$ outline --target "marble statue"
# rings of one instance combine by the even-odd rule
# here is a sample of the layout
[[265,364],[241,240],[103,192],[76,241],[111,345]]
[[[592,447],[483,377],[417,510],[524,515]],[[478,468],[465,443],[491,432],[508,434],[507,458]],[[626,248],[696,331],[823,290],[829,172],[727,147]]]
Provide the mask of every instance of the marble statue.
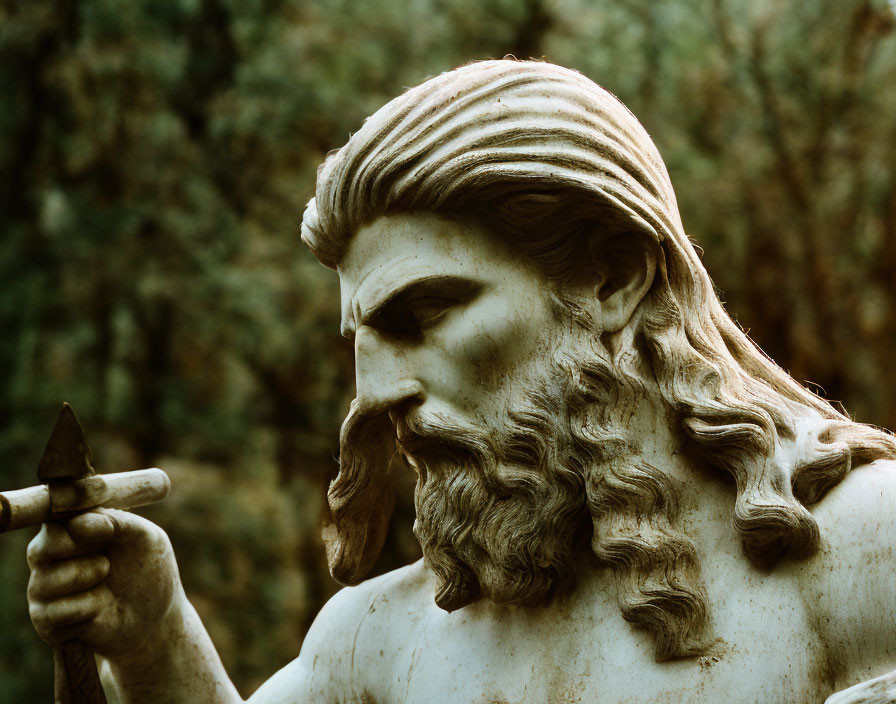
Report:
[[[322,263],[339,272],[343,333],[355,346],[357,394],[342,428],[339,474],[328,489],[329,519],[323,531],[332,575],[346,586],[320,612],[297,657],[248,699],[254,704],[377,702],[829,703],[896,702],[896,438],[884,431],[852,421],[792,379],[761,352],[726,314],[682,225],[665,167],[646,131],[619,100],[578,73],[548,63],[503,60],[475,63],[428,80],[382,107],[319,169],[316,195],[305,211],[301,238]],[[76,637],[101,656],[105,687],[119,702],[241,702],[180,583],[175,558],[163,530],[124,510],[100,509],[42,529],[29,548],[31,616],[39,634],[50,643]],[[425,556],[416,564],[364,581],[383,544],[393,501],[387,468],[396,450],[417,473],[415,532]]]

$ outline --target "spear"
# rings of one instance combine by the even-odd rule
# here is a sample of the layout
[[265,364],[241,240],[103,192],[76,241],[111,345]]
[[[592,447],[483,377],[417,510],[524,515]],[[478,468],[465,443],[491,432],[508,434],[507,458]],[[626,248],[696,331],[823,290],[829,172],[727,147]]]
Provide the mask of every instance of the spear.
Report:
[[[92,453],[80,424],[70,406],[64,403],[36,473],[41,484],[24,489],[0,493],[0,532],[10,531],[50,520],[65,520],[81,512],[99,507],[128,509],[164,499],[170,488],[170,481],[162,470],[155,468],[98,476],[92,466]],[[54,679],[56,704],[106,704],[93,653],[75,639],[54,647],[55,674]]]

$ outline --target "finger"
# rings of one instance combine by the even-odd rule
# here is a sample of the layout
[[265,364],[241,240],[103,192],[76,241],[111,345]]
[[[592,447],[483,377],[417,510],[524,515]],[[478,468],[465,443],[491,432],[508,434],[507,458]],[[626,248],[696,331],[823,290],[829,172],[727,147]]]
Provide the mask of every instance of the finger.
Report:
[[98,546],[94,543],[79,543],[75,541],[64,526],[55,522],[49,522],[43,524],[38,534],[29,544],[27,551],[27,558],[29,566],[33,569],[38,565],[59,560],[66,559],[96,552]]
[[30,602],[29,607],[30,616],[38,633],[46,639],[58,634],[67,627],[82,624],[95,618],[108,602],[109,591],[102,586],[88,591],[49,602]]
[[112,538],[115,532],[115,525],[112,519],[100,510],[95,510],[80,514],[72,518],[65,524],[70,535],[76,542],[97,543],[105,542]]
[[28,598],[33,600],[48,601],[83,592],[95,587],[109,574],[110,562],[104,555],[92,555],[43,565],[33,571],[28,586]]

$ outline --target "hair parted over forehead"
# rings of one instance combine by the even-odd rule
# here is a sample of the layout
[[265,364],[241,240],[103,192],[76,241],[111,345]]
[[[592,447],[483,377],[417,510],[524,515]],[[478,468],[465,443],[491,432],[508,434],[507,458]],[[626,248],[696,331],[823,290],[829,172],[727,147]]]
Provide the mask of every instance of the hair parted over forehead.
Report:
[[[621,401],[651,393],[665,407],[689,454],[733,477],[737,493],[732,520],[748,558],[768,566],[783,554],[806,555],[818,548],[818,525],[806,506],[818,501],[855,466],[881,457],[896,457],[896,439],[882,430],[854,422],[794,380],[763,353],[725,312],[707,273],[683,229],[670,179],[655,145],[633,114],[615,97],[579,73],[542,62],[503,60],[474,63],[428,80],[383,106],[319,168],[316,195],[305,210],[301,238],[324,265],[337,268],[356,230],[380,216],[400,212],[430,212],[480,219],[522,255],[532,257],[552,283],[572,322],[594,339],[579,350],[556,350],[571,381],[567,425],[591,460],[582,462],[585,497],[594,525],[592,549],[597,558],[617,570],[623,582],[619,604],[626,619],[656,632],[658,658],[697,653],[708,614],[692,542],[675,528],[675,489],[661,467],[648,466],[639,455],[643,439],[612,417]],[[375,432],[363,442],[349,442],[366,423],[356,402],[344,425],[340,469],[327,494],[331,518],[324,532],[331,572],[342,583],[356,583],[365,577],[384,541],[390,503],[376,469],[385,463],[354,461],[355,445],[375,446]],[[588,308],[564,283],[594,256],[609,256],[607,233],[617,242],[657,248],[657,274],[629,327],[627,344],[601,352],[601,329],[582,311]],[[385,458],[389,451],[384,441],[378,450]]]
[[596,213],[610,213],[660,240],[682,233],[675,198],[664,164],[649,136],[631,112],[610,93],[577,72],[547,63],[500,60],[474,63],[435,77],[394,99],[371,116],[343,148],[332,154],[319,169],[316,196],[308,205],[302,225],[302,240],[326,266],[336,267],[354,230],[379,215],[400,211],[506,211],[508,197],[525,211],[562,194]]

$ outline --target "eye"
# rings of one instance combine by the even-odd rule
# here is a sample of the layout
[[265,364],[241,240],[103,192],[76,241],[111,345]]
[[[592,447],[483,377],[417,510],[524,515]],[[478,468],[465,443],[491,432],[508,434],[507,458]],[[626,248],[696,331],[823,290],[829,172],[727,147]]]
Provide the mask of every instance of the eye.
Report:
[[460,303],[458,299],[451,297],[428,295],[419,295],[404,300],[391,305],[378,316],[374,322],[381,329],[394,335],[410,338],[419,338],[425,330],[435,325],[454,307]]
[[444,316],[452,307],[458,303],[456,299],[434,296],[423,296],[414,299],[408,302],[406,308],[409,315],[418,326],[422,328],[434,323]]
[[477,297],[482,289],[482,285],[478,282],[460,277],[439,276],[421,280],[390,297],[367,316],[366,323],[391,335],[419,340],[426,329],[439,323],[451,310],[468,303]]

